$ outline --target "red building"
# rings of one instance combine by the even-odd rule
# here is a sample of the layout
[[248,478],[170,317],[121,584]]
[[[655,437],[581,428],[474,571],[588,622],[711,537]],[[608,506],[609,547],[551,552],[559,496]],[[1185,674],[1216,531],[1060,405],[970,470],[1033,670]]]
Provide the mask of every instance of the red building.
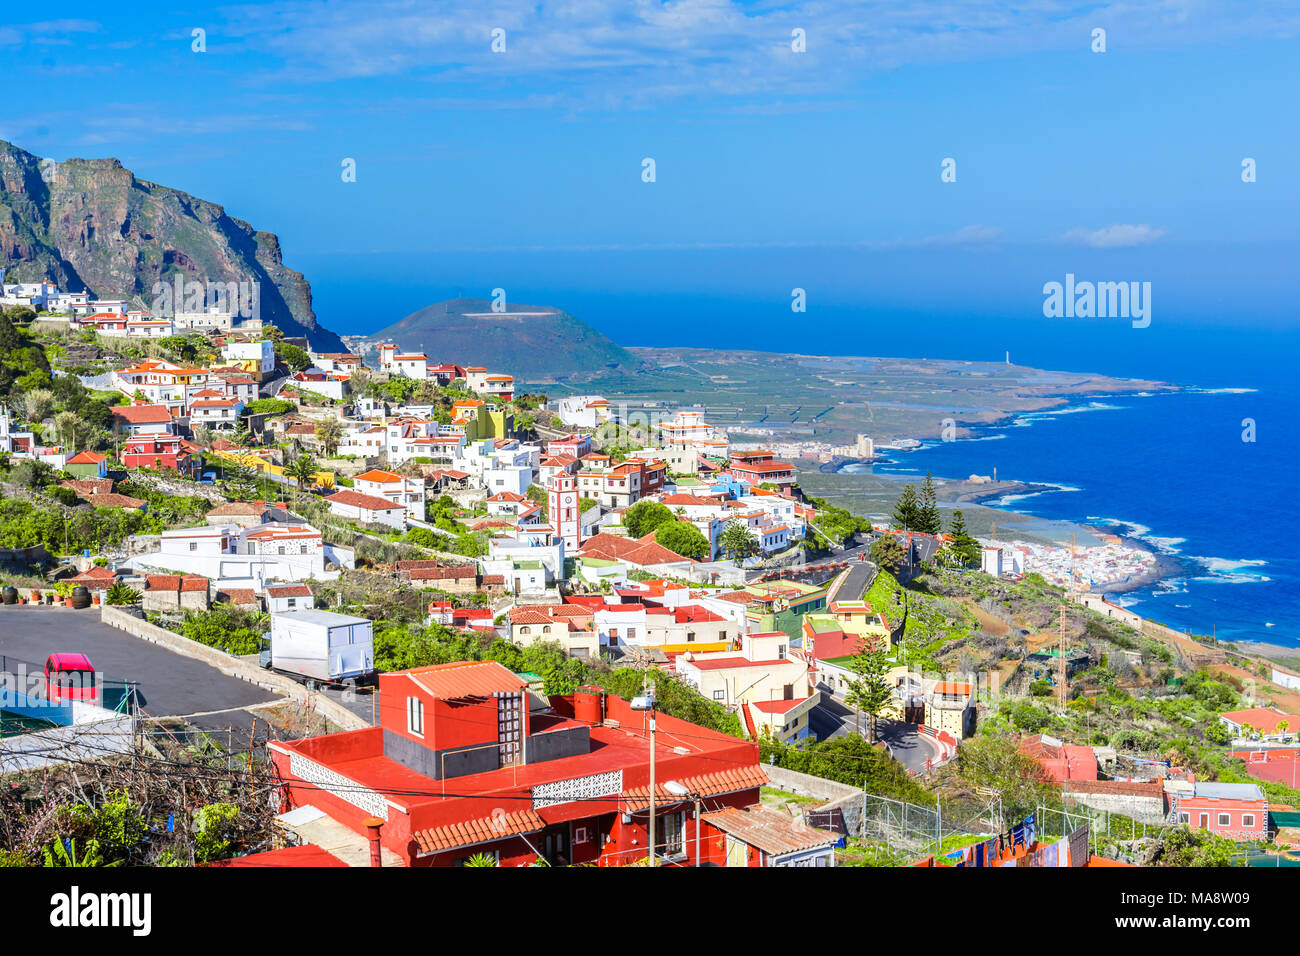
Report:
[[1169,796],[1171,813],[1175,822],[1239,841],[1263,839],[1266,835],[1268,824],[1268,802],[1262,790],[1257,784],[1195,782],[1191,796],[1170,789]]
[[[551,699],[548,710],[531,712],[525,680],[493,661],[436,665],[380,675],[380,726],[268,745],[286,786],[286,802],[293,806],[312,805],[364,836],[368,817],[381,821],[380,842],[410,866],[459,866],[477,852],[495,856],[500,865],[528,865],[542,857],[552,864],[628,865],[646,861],[650,766],[649,715],[593,688]],[[664,865],[831,865],[836,834],[813,830],[785,816],[785,825],[760,827],[767,849],[745,839],[743,821],[728,815],[726,828],[711,824],[710,815],[755,806],[766,777],[759,765],[757,745],[660,714],[656,739],[656,843]]]
[[731,454],[728,468],[733,476],[756,486],[763,484],[772,484],[784,490],[788,490],[795,480],[795,467],[789,463],[776,460],[772,451],[757,450],[748,452],[737,452]]
[[179,436],[167,434],[142,434],[127,438],[122,447],[122,462],[128,468],[167,469],[189,474],[196,472],[201,464],[197,446]]

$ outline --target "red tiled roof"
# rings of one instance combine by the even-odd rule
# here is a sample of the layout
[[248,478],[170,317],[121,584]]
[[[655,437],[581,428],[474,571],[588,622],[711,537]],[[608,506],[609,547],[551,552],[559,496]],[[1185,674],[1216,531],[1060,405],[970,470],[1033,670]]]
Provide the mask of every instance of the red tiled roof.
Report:
[[496,661],[462,661],[410,669],[403,673],[436,699],[453,700],[469,697],[488,697],[497,692],[512,692],[521,690],[527,683]]
[[234,588],[219,590],[216,596],[217,600],[234,605],[258,605],[259,601],[254,589]]
[[1277,734],[1277,724],[1283,720],[1287,721],[1289,730],[1294,731],[1300,728],[1300,716],[1284,713],[1272,708],[1254,708],[1243,710],[1224,712],[1218,715],[1232,723],[1240,725],[1248,724],[1257,731],[1266,734]]
[[298,597],[311,597],[312,593],[309,586],[305,584],[297,583],[299,584],[277,585],[270,585],[266,587],[266,591],[269,596],[277,598]]
[[411,835],[421,853],[428,854],[498,840],[505,837],[536,832],[545,828],[546,824],[535,810],[528,809],[417,831]]
[[114,484],[113,480],[109,478],[101,479],[73,479],[60,482],[61,486],[73,490],[79,497],[86,498],[91,495],[98,494],[107,494],[111,492]]
[[[767,776],[759,766],[755,765],[693,777],[685,777],[677,781],[700,797],[714,796],[764,786],[768,781]],[[647,809],[650,803],[648,785],[624,791],[623,796],[629,813]],[[683,798],[666,790],[662,784],[656,784],[656,806],[681,802]]]
[[380,483],[388,483],[399,482],[403,480],[403,476],[390,472],[378,469],[372,469],[358,476],[353,481],[364,481]]
[[105,584],[113,582],[116,577],[115,573],[106,567],[94,566],[70,579],[70,581],[79,584]]
[[178,591],[187,592],[206,591],[210,581],[205,577],[194,575],[150,575],[146,578],[148,591]]
[[475,566],[456,566],[454,567],[436,567],[412,569],[409,574],[412,581],[423,580],[448,580],[473,579],[477,577],[477,570]]
[[145,404],[147,405],[124,406],[116,406],[111,409],[113,416],[122,419],[130,424],[166,423],[171,421],[171,416],[167,406],[159,404]]
[[67,464],[98,464],[107,461],[106,456],[88,451],[84,451],[67,460]]
[[404,511],[406,507],[376,496],[368,495],[351,490],[343,490],[324,498],[325,501],[351,507],[361,508],[373,511]]
[[590,557],[606,560],[620,560],[639,565],[674,563],[692,560],[663,547],[653,540],[641,539],[630,539],[604,533],[600,533],[584,541],[578,553]]

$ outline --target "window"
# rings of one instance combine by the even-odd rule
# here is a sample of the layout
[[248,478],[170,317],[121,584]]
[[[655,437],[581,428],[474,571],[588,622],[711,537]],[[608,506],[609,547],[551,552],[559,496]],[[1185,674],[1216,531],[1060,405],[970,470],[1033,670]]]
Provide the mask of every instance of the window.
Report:
[[519,628],[521,634],[530,634],[530,626],[524,625]]
[[725,690],[713,690],[713,700],[725,700]]
[[1225,827],[1230,825],[1230,814],[1226,813],[1218,813],[1218,826]]
[[786,655],[786,650],[787,646],[784,644],[778,644],[778,658],[784,658]]
[[1242,828],[1254,828],[1255,824],[1255,818],[1254,814],[1242,814]]
[[628,627],[627,630],[626,637],[630,640],[636,637],[636,627]]
[[614,639],[618,638],[619,634],[619,629],[615,627],[609,629],[609,636]]
[[408,697],[407,702],[408,731],[415,736],[423,737],[423,703],[418,697]]
[[295,608],[296,606],[296,598],[289,598],[287,602],[290,609]]
[[662,831],[656,833],[656,849],[659,854],[670,857],[684,854],[684,826],[685,816],[684,812],[666,814],[662,821],[663,825]]
[[687,642],[694,642],[696,637],[695,632],[687,632],[686,637]]

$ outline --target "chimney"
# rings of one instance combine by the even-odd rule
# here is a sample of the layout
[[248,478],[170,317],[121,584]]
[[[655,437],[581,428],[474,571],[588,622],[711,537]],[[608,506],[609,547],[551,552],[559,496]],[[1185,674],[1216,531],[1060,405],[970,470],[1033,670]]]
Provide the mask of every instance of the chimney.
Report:
[[377,868],[382,867],[382,858],[380,838],[380,831],[384,821],[376,817],[368,817],[361,822],[369,830],[370,858],[370,866]]

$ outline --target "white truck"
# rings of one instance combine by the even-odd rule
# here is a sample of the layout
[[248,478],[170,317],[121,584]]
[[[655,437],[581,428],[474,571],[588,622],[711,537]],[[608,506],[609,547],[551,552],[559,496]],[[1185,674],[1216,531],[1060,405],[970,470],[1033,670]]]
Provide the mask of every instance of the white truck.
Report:
[[261,657],[262,666],[295,678],[327,684],[365,684],[374,682],[377,675],[374,663],[372,622],[367,619],[315,609],[272,613],[270,633],[264,636]]

